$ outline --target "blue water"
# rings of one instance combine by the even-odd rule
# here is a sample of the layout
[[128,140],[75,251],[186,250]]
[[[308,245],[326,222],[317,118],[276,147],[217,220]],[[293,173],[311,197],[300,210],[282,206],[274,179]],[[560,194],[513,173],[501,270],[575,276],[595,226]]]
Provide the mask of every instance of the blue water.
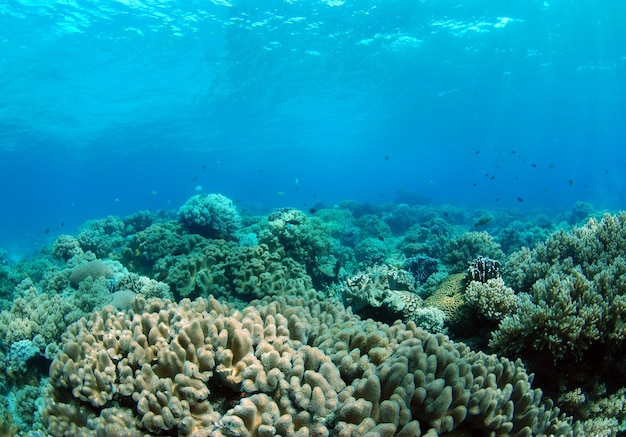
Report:
[[513,1],[347,0],[299,1],[223,0],[183,1],[7,0],[0,5],[0,192],[2,204],[0,245],[13,253],[25,253],[91,219],[149,209],[175,209],[198,190],[223,194],[237,200],[240,208],[271,209],[280,206],[307,207],[350,199],[383,203],[398,200],[397,190],[469,208],[567,209],[580,199],[600,208],[622,209],[625,201],[626,27],[626,1]]

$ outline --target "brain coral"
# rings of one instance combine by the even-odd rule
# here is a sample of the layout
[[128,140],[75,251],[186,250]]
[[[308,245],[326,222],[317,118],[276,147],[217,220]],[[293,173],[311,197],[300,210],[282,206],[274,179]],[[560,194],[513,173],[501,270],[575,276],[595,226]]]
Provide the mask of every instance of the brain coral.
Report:
[[50,386],[43,413],[48,432],[54,436],[148,436],[152,435],[237,436],[433,436],[454,432],[458,435],[577,435],[578,431],[549,401],[541,402],[541,390],[531,388],[532,379],[520,363],[474,352],[461,343],[453,343],[441,334],[433,335],[415,327],[414,323],[387,325],[358,319],[336,303],[265,298],[240,311],[213,299],[183,300],[180,304],[138,298],[129,313],[115,312],[110,306],[71,326],[64,337],[64,344],[50,368]]
[[179,210],[178,214],[180,222],[192,232],[200,234],[208,238],[231,238],[241,225],[241,219],[232,201],[224,195],[218,194],[200,194],[193,196],[184,203]]

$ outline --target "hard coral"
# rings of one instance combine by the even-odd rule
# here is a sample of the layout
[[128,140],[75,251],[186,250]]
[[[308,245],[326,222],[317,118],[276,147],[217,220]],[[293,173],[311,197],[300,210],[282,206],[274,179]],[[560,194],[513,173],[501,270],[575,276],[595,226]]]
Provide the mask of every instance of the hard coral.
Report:
[[192,232],[202,235],[208,238],[220,238],[229,239],[233,238],[234,234],[241,226],[241,219],[232,200],[221,194],[199,194],[190,198],[183,204],[179,210],[178,215],[180,222]]
[[411,323],[388,325],[358,319],[335,303],[284,299],[259,301],[240,312],[213,299],[183,300],[179,305],[166,301],[137,299],[131,313],[116,313],[108,307],[71,327],[64,338],[63,348],[49,370],[51,387],[43,414],[49,433],[54,436],[145,435],[243,436],[370,435],[418,436],[452,432],[468,434],[525,436],[534,434],[575,435],[579,430],[548,401],[541,403],[541,390],[531,388],[531,380],[521,363],[473,352],[461,343],[453,343],[444,336],[429,334]]
[[[490,345],[500,353],[524,358],[542,383],[555,396],[580,387],[586,395],[592,394],[598,385],[607,384],[611,389],[608,394],[626,386],[626,372],[621,364],[626,360],[623,344],[626,339],[624,325],[626,307],[626,212],[618,215],[605,215],[601,221],[592,219],[585,225],[569,232],[559,231],[531,250],[526,249],[514,254],[504,268],[504,276],[521,294],[519,310],[502,320],[497,331],[493,333]],[[554,364],[546,367],[545,362]]]
[[221,297],[234,297],[248,301],[255,298],[261,298],[267,295],[294,294],[307,295],[313,294],[312,281],[302,266],[289,257],[284,256],[282,249],[271,252],[265,244],[252,247],[243,247],[233,243],[220,240],[199,247],[189,255],[168,256],[155,263],[155,277],[169,284],[175,294],[184,297],[193,297],[213,295]]

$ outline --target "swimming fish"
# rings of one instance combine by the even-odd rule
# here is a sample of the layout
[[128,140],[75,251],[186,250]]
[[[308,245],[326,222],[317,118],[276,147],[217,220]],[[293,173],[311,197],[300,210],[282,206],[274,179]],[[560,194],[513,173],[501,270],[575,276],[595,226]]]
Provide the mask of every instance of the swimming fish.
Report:
[[483,215],[485,216],[481,216],[474,224],[474,227],[478,227],[483,226],[490,222],[492,219],[492,217],[487,215]]

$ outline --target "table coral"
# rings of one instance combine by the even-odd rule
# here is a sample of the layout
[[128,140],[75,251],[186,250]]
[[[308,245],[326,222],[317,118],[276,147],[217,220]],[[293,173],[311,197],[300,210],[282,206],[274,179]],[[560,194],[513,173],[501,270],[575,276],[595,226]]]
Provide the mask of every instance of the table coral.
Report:
[[137,298],[130,313],[115,312],[110,306],[70,327],[64,337],[64,345],[50,368],[50,389],[45,402],[44,421],[52,436],[147,435],[212,436],[366,436],[432,436],[453,432],[463,435],[540,435],[572,436],[580,432],[550,401],[541,402],[541,390],[532,388],[532,380],[520,362],[472,351],[467,346],[417,328],[414,323],[387,325],[358,318],[336,303],[292,298],[263,299],[240,311],[214,299],[184,300],[179,304],[153,299]]

